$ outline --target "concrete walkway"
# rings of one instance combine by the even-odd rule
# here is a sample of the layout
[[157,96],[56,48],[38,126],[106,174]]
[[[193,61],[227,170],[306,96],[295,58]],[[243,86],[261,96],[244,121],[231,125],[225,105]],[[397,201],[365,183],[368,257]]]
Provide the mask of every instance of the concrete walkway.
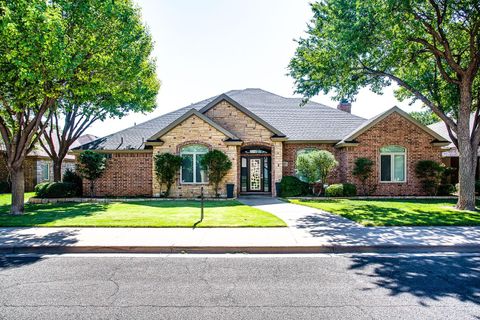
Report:
[[480,227],[364,227],[342,217],[312,208],[288,203],[272,198],[244,198],[241,202],[275,214],[287,222],[289,228],[110,228],[0,228],[0,253],[35,252],[158,252],[166,253],[185,252],[244,252],[259,253],[280,252],[291,253],[380,251],[384,252],[441,251],[457,251],[480,252]]

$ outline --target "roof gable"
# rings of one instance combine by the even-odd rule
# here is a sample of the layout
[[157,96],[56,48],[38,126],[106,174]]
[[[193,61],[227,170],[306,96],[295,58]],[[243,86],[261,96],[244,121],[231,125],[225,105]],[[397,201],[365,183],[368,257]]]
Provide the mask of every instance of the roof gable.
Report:
[[280,137],[286,137],[283,133],[265,121],[233,99],[226,94],[222,94],[210,102],[205,106],[198,111],[203,114],[224,100],[260,124],[272,132],[275,136]]
[[447,143],[448,141],[443,137],[428,127],[420,123],[404,111],[396,106],[374,117],[367,121],[356,129],[343,138],[336,146],[344,146],[351,142],[356,138],[369,129],[392,114],[396,113],[411,122],[434,138],[439,142],[443,143],[443,142]]
[[181,123],[186,120],[192,116],[196,116],[208,124],[222,133],[227,137],[232,140],[240,140],[234,134],[222,127],[218,124],[206,116],[195,109],[191,109],[173,121],[154,135],[150,137],[147,141],[158,141],[161,137]]

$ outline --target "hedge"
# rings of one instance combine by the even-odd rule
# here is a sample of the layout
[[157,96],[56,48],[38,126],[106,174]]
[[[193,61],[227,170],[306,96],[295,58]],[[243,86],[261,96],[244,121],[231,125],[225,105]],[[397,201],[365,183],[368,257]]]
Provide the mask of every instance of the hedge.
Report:
[[345,183],[341,184],[333,184],[327,187],[325,191],[325,196],[330,197],[351,197],[356,196],[357,192],[357,190],[356,186],[350,183]]
[[73,197],[78,195],[78,188],[75,183],[61,182],[44,182],[36,185],[34,190],[37,197],[42,198],[62,198]]

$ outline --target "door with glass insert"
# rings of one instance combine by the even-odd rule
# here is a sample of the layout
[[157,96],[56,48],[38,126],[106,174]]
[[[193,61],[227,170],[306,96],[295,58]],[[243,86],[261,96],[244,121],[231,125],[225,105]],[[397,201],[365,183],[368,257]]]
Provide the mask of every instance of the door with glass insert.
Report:
[[270,157],[264,156],[266,157],[241,157],[241,192],[271,192],[270,182],[271,178],[270,167]]

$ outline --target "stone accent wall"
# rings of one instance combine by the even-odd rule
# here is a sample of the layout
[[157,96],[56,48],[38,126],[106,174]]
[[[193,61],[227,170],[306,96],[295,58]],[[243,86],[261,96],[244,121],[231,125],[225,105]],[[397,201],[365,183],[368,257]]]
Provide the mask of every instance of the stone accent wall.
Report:
[[[359,182],[352,174],[355,158],[362,157],[370,158],[374,163],[374,173],[372,179],[372,183],[377,185],[374,195],[425,195],[418,180],[415,175],[415,166],[418,161],[423,160],[433,160],[441,163],[441,148],[431,144],[434,138],[417,126],[397,113],[393,113],[360,135],[356,140],[360,144],[357,146],[344,148],[346,167],[346,181],[351,181],[359,185]],[[406,183],[390,183],[380,182],[380,148],[389,145],[398,145],[406,148],[406,160],[407,164]]]
[[283,176],[295,176],[296,170],[296,160],[297,152],[303,149],[313,148],[320,150],[325,150],[331,152],[339,163],[338,167],[332,171],[328,178],[328,182],[329,184],[341,182],[345,176],[342,169],[344,162],[343,158],[344,158],[342,150],[334,147],[334,144],[318,143],[285,143],[283,147]]
[[[228,155],[233,165],[232,169],[227,175],[224,180],[219,186],[219,192],[221,196],[226,196],[226,189],[225,184],[230,183],[234,183],[236,188],[238,187],[237,180],[237,146],[232,146],[226,145],[224,141],[227,137],[222,133],[197,116],[193,115],[159,138],[165,143],[161,146],[155,146],[153,149],[153,154],[168,152],[175,154],[180,154],[180,147],[191,144],[201,144],[206,146],[210,149],[216,149],[221,151]],[[200,196],[200,190],[203,185],[204,189],[204,194],[208,197],[215,197],[213,186],[207,183],[203,184],[184,184],[180,183],[180,174],[177,175],[176,181],[171,190],[170,196],[175,197],[196,197]],[[160,192],[160,187],[155,178],[153,184],[153,195],[158,196]],[[154,176],[152,163],[151,168],[152,175]]]
[[[140,153],[114,153],[107,155],[107,168],[105,174],[95,182],[95,196],[112,196],[116,197],[127,196],[152,196],[152,153],[138,152]],[[89,180],[83,179],[83,190],[84,196],[90,196],[90,189]]]
[[[53,181],[53,175],[54,177],[53,168],[53,163],[51,160],[45,159],[38,159],[36,162],[35,166],[35,170],[36,184],[43,182],[49,181]],[[73,171],[75,171],[75,162],[71,160],[64,160],[62,164],[62,177],[66,170],[69,169]],[[49,179],[44,179],[43,172],[43,168],[45,165],[49,165]]]

